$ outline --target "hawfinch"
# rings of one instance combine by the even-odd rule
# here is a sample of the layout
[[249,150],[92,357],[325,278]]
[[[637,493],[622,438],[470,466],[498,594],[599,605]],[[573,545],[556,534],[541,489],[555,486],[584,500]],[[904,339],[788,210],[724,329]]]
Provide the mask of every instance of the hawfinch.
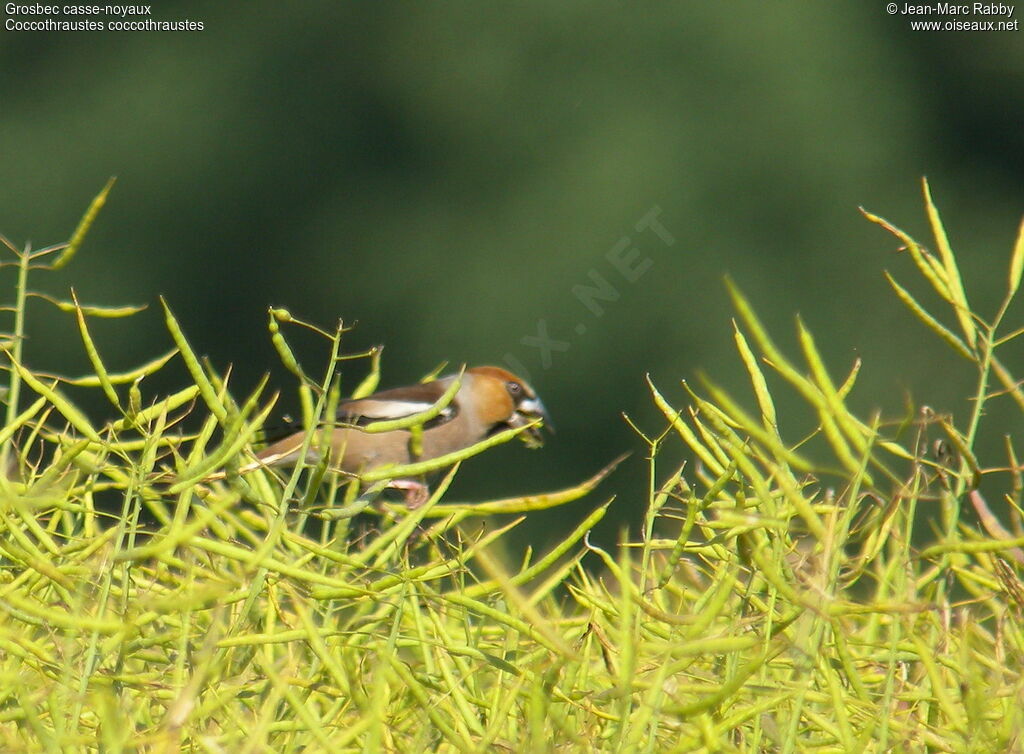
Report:
[[[459,377],[451,375],[421,384],[381,391],[366,397],[342,402],[338,407],[336,424],[330,432],[330,462],[332,468],[354,476],[388,465],[401,465],[430,460],[467,448],[497,432],[527,425],[538,420],[551,426],[545,408],[533,390],[525,381],[499,367],[483,366],[465,369],[456,394],[436,415],[422,423],[422,432],[418,441],[410,427],[381,432],[366,431],[372,423],[405,419],[427,411],[436,405]],[[298,432],[272,444],[257,454],[261,465],[279,466],[296,464],[305,440],[305,432]],[[409,508],[424,503],[429,495],[426,485],[414,479],[400,478],[388,481],[387,486],[404,490]],[[530,447],[542,445],[539,423],[522,432],[523,438]],[[312,449],[306,461],[315,462],[321,457]]]

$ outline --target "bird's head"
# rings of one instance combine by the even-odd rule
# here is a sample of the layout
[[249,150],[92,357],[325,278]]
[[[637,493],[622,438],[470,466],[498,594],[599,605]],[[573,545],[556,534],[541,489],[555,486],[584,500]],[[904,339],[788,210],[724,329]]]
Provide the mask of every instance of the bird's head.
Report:
[[545,427],[553,433],[553,428],[547,410],[534,390],[525,380],[500,367],[482,366],[467,369],[466,374],[471,376],[473,390],[480,398],[482,418],[493,425],[492,432],[521,427],[541,421],[518,435],[528,447],[535,448],[543,445],[544,439],[541,429]]

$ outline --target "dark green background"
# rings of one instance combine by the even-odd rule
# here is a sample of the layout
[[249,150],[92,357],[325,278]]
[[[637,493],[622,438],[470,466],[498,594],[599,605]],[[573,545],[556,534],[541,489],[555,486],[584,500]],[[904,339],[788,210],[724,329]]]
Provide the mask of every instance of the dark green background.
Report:
[[[918,179],[927,174],[961,260],[973,305],[993,311],[1024,202],[1024,42],[1023,33],[911,33],[906,17],[888,15],[882,2],[535,3],[157,3],[154,18],[203,20],[205,31],[188,33],[0,33],[0,231],[18,243],[48,244],[66,239],[87,203],[111,174],[119,181],[78,260],[46,285],[94,303],[145,303],[165,294],[197,348],[221,367],[233,364],[237,390],[250,389],[266,369],[291,400],[293,383],[274,356],[264,325],[269,304],[329,327],[339,317],[360,323],[347,342],[351,350],[385,342],[385,385],[413,380],[440,362],[501,363],[509,352],[524,364],[553,414],[559,432],[542,452],[506,447],[466,466],[455,492],[473,500],[573,484],[624,449],[639,450],[615,484],[618,512],[632,519],[644,497],[642,446],[620,417],[626,411],[650,432],[661,428],[643,384],[647,371],[675,402],[685,400],[677,382],[703,370],[751,402],[734,346],[723,274],[730,273],[794,357],[793,316],[801,313],[838,376],[860,355],[865,361],[854,405],[898,415],[907,397],[963,417],[972,374],[903,310],[882,278],[883,268],[915,283],[909,258],[895,254],[896,240],[858,215],[861,204],[928,241]],[[71,318],[35,306],[26,357],[32,366],[74,373],[87,369]],[[156,306],[132,320],[96,323],[111,368],[126,368],[170,347]],[[625,283],[604,256],[625,235],[653,266],[636,283]],[[613,283],[621,296],[596,317],[570,292],[596,271]],[[522,337],[536,334],[541,319],[553,337],[570,344],[547,369]],[[676,240],[670,247],[634,225],[653,206]],[[782,391],[783,428],[795,442],[811,424],[789,418]],[[544,526],[595,504],[587,501],[535,520]],[[181,370],[149,386],[167,391],[185,383]],[[303,358],[319,372],[324,352],[310,344]],[[0,285],[13,296],[12,273],[4,270]]]

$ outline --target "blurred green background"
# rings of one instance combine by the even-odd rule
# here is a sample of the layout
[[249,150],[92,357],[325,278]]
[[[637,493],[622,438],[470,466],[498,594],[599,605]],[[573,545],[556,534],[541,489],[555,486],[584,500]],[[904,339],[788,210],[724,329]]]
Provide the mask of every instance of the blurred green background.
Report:
[[[881,271],[916,283],[909,258],[895,253],[897,241],[857,213],[861,204],[930,243],[918,182],[926,174],[962,264],[972,303],[990,313],[1005,284],[1005,268],[1024,204],[1024,36],[1020,33],[912,33],[906,17],[888,15],[882,2],[796,3],[270,3],[163,2],[154,18],[202,20],[205,31],[174,33],[0,33],[0,233],[37,247],[66,239],[89,201],[112,174],[119,181],[77,260],[45,285],[92,303],[151,303],[164,294],[198,349],[220,367],[233,364],[236,390],[249,390],[267,369],[294,410],[294,381],[278,364],[264,325],[269,304],[330,328],[339,317],[360,323],[346,341],[350,350],[385,343],[384,387],[412,381],[441,362],[521,364],[553,413],[558,433],[542,452],[505,447],[464,467],[454,495],[482,499],[574,484],[625,449],[638,451],[605,490],[620,495],[603,535],[638,517],[644,494],[644,447],[620,416],[625,411],[651,433],[662,427],[643,384],[645,372],[680,406],[686,398],[677,381],[703,371],[752,404],[734,344],[723,274],[732,274],[781,344],[796,356],[793,315],[806,319],[836,376],[865,359],[854,405],[899,416],[908,397],[962,417],[973,376],[895,301]],[[170,348],[158,306],[131,320],[95,324],[111,367],[124,369]],[[34,367],[76,374],[88,367],[71,320],[37,304],[26,359]],[[625,237],[644,275],[628,282],[607,257]],[[599,317],[572,290],[604,279],[618,300],[603,300]],[[593,499],[531,519],[538,533],[595,505]],[[547,364],[530,340],[543,328],[558,345]],[[325,350],[303,339],[306,367],[319,373]],[[674,243],[636,224],[653,209]],[[782,424],[794,442],[812,425],[788,420],[782,393]],[[152,383],[150,389],[179,388],[187,377],[180,371]],[[2,290],[13,296],[13,272],[1,270]]]

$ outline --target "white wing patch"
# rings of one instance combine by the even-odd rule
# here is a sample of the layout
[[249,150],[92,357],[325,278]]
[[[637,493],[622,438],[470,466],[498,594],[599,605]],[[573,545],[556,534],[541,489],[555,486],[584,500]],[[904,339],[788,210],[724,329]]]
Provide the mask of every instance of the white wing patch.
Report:
[[[431,408],[432,403],[419,401],[397,401],[393,400],[379,401],[371,399],[363,399],[350,406],[342,407],[342,416],[351,420],[385,420],[406,418],[423,412]],[[454,408],[450,405],[442,409],[436,420],[445,421],[454,414]]]

